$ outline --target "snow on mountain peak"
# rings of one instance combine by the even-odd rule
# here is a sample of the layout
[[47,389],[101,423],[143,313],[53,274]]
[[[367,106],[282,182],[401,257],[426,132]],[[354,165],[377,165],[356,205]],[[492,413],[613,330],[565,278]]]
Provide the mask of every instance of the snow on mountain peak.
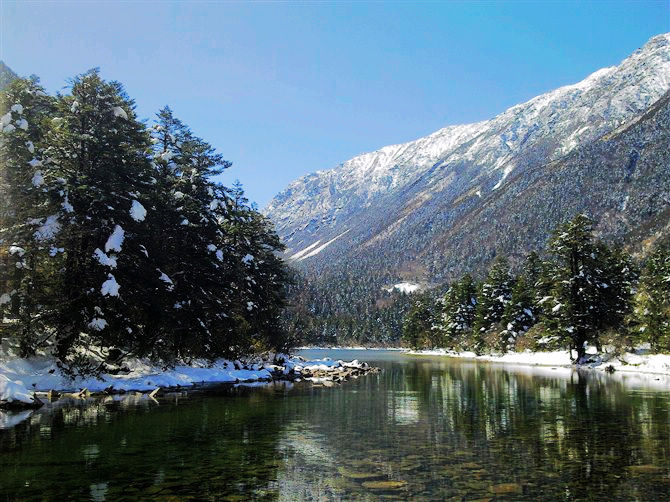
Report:
[[[471,124],[448,126],[420,139],[400,144],[387,146],[355,157],[334,168],[306,175],[293,182],[270,202],[264,212],[274,221],[280,235],[290,247],[289,253],[297,251],[318,240],[325,242],[342,233],[344,229],[340,224],[349,216],[368,207],[381,197],[387,197],[421,181],[428,187],[422,200],[429,200],[431,191],[437,192],[454,183],[453,173],[459,177],[453,189],[455,198],[471,191],[484,201],[487,194],[505,184],[511,175],[541,161],[555,160],[567,154],[579,145],[594,140],[631,120],[647,109],[670,88],[670,34],[661,34],[653,38],[618,65],[597,70],[578,83],[564,86],[512,107],[490,120]],[[398,199],[398,205],[403,206],[408,201]]]

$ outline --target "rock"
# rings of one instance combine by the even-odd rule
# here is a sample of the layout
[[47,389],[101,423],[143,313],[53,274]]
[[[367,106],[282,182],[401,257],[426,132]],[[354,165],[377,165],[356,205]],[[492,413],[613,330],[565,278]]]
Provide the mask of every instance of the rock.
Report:
[[403,488],[407,485],[407,481],[368,481],[362,483],[362,486],[367,489],[385,491],[392,491],[399,490]]
[[338,471],[342,476],[350,479],[362,481],[363,480],[371,480],[380,478],[383,476],[381,473],[369,472],[355,472],[347,469],[343,467],[339,467]]
[[476,470],[481,468],[482,467],[478,464],[473,462],[469,462],[461,464],[460,463],[460,467],[464,469],[472,470]]
[[510,494],[522,494],[522,486],[518,484],[514,483],[502,483],[504,484],[493,485],[489,487],[489,491],[497,495]]

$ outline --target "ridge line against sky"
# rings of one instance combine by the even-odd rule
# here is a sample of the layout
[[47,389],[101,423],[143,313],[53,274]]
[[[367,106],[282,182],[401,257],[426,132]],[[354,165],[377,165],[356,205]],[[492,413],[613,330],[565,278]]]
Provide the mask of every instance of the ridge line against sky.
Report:
[[445,126],[488,120],[510,107],[561,86],[576,83],[600,68],[617,65],[656,34],[670,31],[670,1],[623,2],[533,2],[370,3],[118,2],[60,2],[0,0],[0,58],[19,75],[37,74],[50,93],[63,89],[69,78],[92,67],[100,67],[104,78],[120,80],[137,103],[138,116],[149,119],[165,103],[199,135],[211,143],[234,164],[221,181],[242,180],[250,199],[263,206],[293,180],[307,173],[331,168],[359,154],[423,137]]

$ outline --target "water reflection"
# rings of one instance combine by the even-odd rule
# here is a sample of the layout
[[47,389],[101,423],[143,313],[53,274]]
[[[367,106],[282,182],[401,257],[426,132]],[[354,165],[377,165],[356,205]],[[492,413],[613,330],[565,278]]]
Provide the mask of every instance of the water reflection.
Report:
[[154,401],[140,396],[66,403],[20,415],[0,416],[0,499],[146,500],[150,499],[245,500],[378,500],[382,498],[405,500],[612,500],[663,500],[670,491],[670,406],[668,381],[650,377],[613,375],[545,368],[515,368],[452,360],[415,358],[395,353],[368,352],[337,356],[373,360],[386,370],[329,389],[299,382],[293,385],[243,386],[215,390],[205,396],[197,394],[174,395]]

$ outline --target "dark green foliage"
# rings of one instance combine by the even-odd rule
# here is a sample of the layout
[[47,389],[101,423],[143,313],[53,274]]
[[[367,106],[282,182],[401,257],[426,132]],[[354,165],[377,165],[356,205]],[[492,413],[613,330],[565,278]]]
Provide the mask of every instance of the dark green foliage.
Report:
[[477,297],[477,305],[473,330],[477,341],[476,346],[478,351],[483,347],[485,334],[496,326],[501,321],[506,308],[510,302],[512,293],[512,280],[509,270],[509,265],[507,259],[503,257],[499,257],[494,262],[487,276],[481,285],[479,293]]
[[530,329],[535,323],[537,319],[535,312],[536,301],[534,295],[534,290],[528,277],[522,274],[517,279],[512,290],[510,302],[506,305],[502,320],[503,329],[500,333],[500,348],[504,351],[514,350],[516,338]]
[[[436,346],[480,352],[487,350],[508,351],[515,350],[518,337],[527,333],[537,339],[525,339],[525,345],[561,346],[576,351],[578,360],[584,358],[586,342],[600,347],[600,337],[606,334],[608,344],[620,345],[629,339],[629,327],[638,279],[637,269],[630,255],[618,246],[610,247],[594,238],[591,219],[579,213],[573,220],[558,227],[549,243],[547,260],[543,261],[536,252],[528,255],[515,280],[511,278],[506,259],[498,258],[477,290],[469,274],[453,284],[442,298],[426,309],[425,302],[410,310],[410,317],[406,319],[405,340],[413,346]],[[654,350],[668,350],[670,318],[670,253],[667,247],[659,247],[647,261],[638,298],[639,305],[635,318]],[[421,320],[428,317],[432,311],[439,316],[434,322],[434,329],[442,338],[427,344],[415,334],[421,332]],[[530,330],[537,324],[542,329]]]
[[549,279],[552,285],[551,294],[543,303],[547,326],[572,349],[576,350],[578,360],[584,357],[586,342],[599,345],[598,334],[608,328],[616,329],[623,324],[624,318],[630,313],[632,302],[632,284],[635,280],[635,273],[632,266],[632,260],[621,250],[612,251],[604,243],[594,241],[591,220],[583,214],[578,214],[574,219],[558,228],[549,244],[549,251],[553,258],[553,266],[548,267]]
[[652,351],[670,351],[670,246],[662,244],[648,258],[644,266],[640,282],[639,294],[637,299],[636,318],[641,339],[650,343]]
[[469,336],[472,332],[477,302],[476,293],[477,288],[471,276],[467,273],[462,279],[451,286],[438,306],[441,315],[436,323],[436,330],[441,336],[441,345],[448,348],[459,348],[467,345]]
[[426,298],[418,298],[412,302],[408,312],[403,323],[403,342],[413,348],[420,348],[430,346],[435,346],[432,342],[434,333],[433,329],[433,320],[430,305]]
[[126,356],[148,357],[168,363],[199,358],[233,357],[261,350],[286,350],[292,341],[280,330],[279,315],[284,305],[286,270],[276,253],[283,248],[267,219],[250,207],[239,184],[230,190],[212,179],[231,165],[207,143],[196,136],[165,107],[151,130],[135,117],[134,106],[119,83],[103,81],[95,70],[74,79],[70,93],[48,98],[34,80],[15,80],[2,95],[3,132],[0,141],[2,159],[0,188],[2,197],[0,259],[2,337],[9,337],[26,356],[44,349],[50,350],[65,370],[91,374],[118,363]]

